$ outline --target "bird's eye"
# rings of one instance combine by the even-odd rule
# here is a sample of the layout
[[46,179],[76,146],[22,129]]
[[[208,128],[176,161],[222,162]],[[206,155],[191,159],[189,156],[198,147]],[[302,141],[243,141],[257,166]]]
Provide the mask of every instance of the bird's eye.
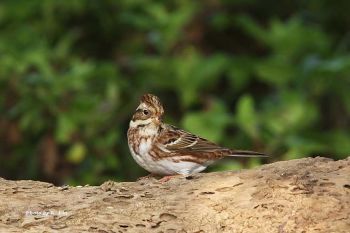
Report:
[[147,110],[143,110],[143,114],[146,115],[150,114],[149,113],[149,111]]

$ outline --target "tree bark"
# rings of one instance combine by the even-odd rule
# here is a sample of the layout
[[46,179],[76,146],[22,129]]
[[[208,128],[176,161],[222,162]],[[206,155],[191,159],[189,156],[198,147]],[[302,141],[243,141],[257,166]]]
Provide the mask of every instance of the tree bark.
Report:
[[68,187],[56,187],[52,184],[29,180],[13,181],[0,179],[0,232],[63,232],[162,232],[166,233],[177,232],[255,232],[350,232],[350,157],[344,160],[336,161],[325,158],[318,157],[272,163],[253,170],[233,171],[199,174],[187,178],[178,176],[165,183],[161,183],[153,178],[132,182],[117,183],[109,180],[100,186]]

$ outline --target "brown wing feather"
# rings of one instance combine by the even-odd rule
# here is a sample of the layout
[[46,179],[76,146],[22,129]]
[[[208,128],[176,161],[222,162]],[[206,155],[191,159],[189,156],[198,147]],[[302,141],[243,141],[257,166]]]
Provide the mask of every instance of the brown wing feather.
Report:
[[166,125],[166,128],[163,132],[162,136],[163,140],[162,145],[163,143],[164,148],[180,156],[189,156],[205,158],[210,159],[214,159],[222,157],[229,154],[231,150],[226,148],[221,147],[218,145],[205,139],[180,129],[174,126],[170,125]]
[[226,156],[251,157],[259,157],[264,156],[264,154],[257,152],[252,151],[234,150],[222,147],[206,139],[202,138],[190,133],[171,125],[167,125],[161,137],[164,148],[170,151],[179,155],[184,155],[189,156],[200,157],[209,159],[213,159],[220,158]]
[[162,137],[167,139],[163,143],[166,149],[174,151],[182,151],[180,152],[189,151],[208,151],[213,150],[224,149],[214,143],[190,133],[170,125],[168,125],[164,135]]

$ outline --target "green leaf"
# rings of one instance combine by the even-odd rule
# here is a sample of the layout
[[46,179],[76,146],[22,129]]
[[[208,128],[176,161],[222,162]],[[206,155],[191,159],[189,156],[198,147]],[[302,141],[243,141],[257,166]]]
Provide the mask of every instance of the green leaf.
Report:
[[76,143],[71,146],[66,155],[66,159],[70,162],[76,164],[77,164],[81,163],[84,159],[86,155],[87,150],[85,145],[84,144],[79,142],[80,143]]
[[279,100],[269,103],[269,111],[267,111],[263,117],[263,121],[266,127],[275,135],[280,135],[288,133],[293,133],[311,126],[316,120],[318,118],[318,114],[317,109],[313,103],[309,101],[304,97],[296,92],[289,91],[284,93],[279,96]]
[[266,59],[256,65],[256,72],[258,76],[261,80],[274,85],[278,87],[283,86],[284,86],[289,83],[293,78],[297,77],[297,74],[298,70],[288,61],[287,60],[280,57],[274,57],[270,59]]
[[72,118],[67,114],[66,114],[63,113],[58,116],[58,120],[57,125],[55,132],[55,138],[61,143],[65,143],[69,142],[69,140],[72,134],[76,129],[76,125]]
[[189,131],[202,137],[216,142],[220,141],[224,134],[224,131],[230,121],[230,117],[226,111],[225,106],[220,102],[214,100],[208,111],[203,112],[203,111],[198,112],[194,112],[186,114],[182,122],[183,127]]
[[232,159],[228,158],[221,161],[220,161],[211,168],[208,168],[212,171],[236,171],[242,169],[242,164],[237,161],[235,161],[231,158]]
[[348,157],[350,153],[350,135],[349,131],[343,130],[333,130],[324,135],[325,142],[324,143],[328,145],[329,149],[333,152],[338,155],[337,158],[340,159],[344,159]]
[[236,116],[235,119],[238,126],[239,127],[250,136],[256,139],[259,135],[258,124],[258,117],[256,111],[255,112],[254,102],[253,98],[249,95],[245,95],[240,98],[237,104]]

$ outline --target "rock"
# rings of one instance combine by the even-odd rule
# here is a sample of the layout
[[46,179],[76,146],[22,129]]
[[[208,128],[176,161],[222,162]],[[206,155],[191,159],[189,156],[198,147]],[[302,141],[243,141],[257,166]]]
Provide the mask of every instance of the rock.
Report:
[[11,181],[0,178],[0,232],[50,232],[57,230],[69,232],[211,232],[349,232],[350,226],[350,158],[338,161],[318,157],[272,163],[250,170],[196,174],[189,179],[179,176],[163,184],[154,179],[120,183],[108,181],[100,186],[56,187],[51,184],[34,181]]

